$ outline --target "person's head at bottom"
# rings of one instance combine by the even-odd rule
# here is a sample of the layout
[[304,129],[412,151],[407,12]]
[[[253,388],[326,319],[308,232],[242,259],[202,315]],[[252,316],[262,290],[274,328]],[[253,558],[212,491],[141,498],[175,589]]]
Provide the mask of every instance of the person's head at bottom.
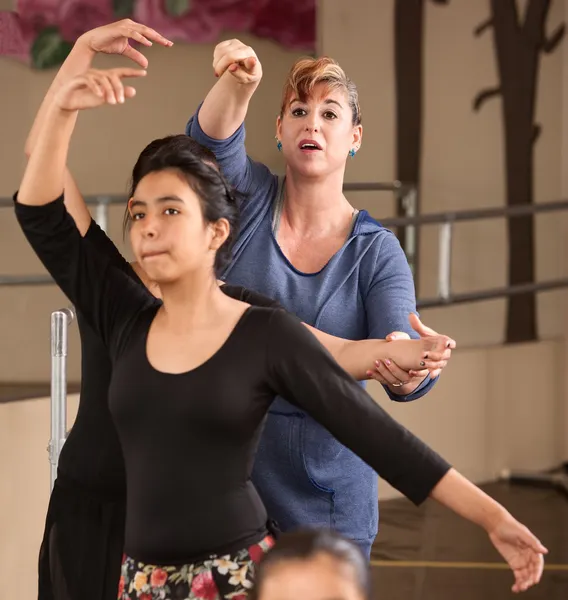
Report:
[[333,530],[304,530],[282,535],[274,547],[262,560],[257,570],[255,587],[251,594],[251,600],[368,600],[370,596],[370,575],[367,561],[357,546]]

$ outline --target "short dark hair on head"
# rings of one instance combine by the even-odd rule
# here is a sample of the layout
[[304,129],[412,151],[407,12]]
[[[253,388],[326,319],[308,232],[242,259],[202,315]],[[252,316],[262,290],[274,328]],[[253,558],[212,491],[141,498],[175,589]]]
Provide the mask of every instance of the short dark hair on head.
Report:
[[[230,261],[232,248],[238,233],[238,220],[239,214],[237,192],[230,187],[221,173],[214,154],[209,150],[188,136],[180,134],[157,139],[148,144],[141,153],[133,169],[129,193],[129,199],[133,196],[141,180],[150,173],[171,170],[177,171],[185,177],[190,187],[199,197],[205,222],[215,222],[222,218],[227,219],[230,226],[230,232],[227,239],[217,252],[215,260],[215,270],[218,275]],[[127,231],[131,222],[130,212],[127,206],[124,217],[123,232]]]
[[250,595],[250,600],[258,600],[261,596],[262,586],[272,567],[288,560],[304,560],[312,558],[319,554],[326,554],[341,563],[350,567],[352,571],[354,579],[364,598],[369,600],[371,592],[370,572],[367,560],[360,549],[356,544],[330,529],[306,529],[285,534],[280,537],[273,548],[263,557],[257,569],[255,585]]

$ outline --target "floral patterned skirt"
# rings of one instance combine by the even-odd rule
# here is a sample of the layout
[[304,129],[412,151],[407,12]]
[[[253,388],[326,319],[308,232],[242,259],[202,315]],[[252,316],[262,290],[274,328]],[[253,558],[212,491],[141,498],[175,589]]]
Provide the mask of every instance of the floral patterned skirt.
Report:
[[253,584],[256,565],[262,557],[274,544],[274,538],[268,534],[262,541],[248,548],[239,551],[232,555],[212,556],[207,560],[199,563],[173,566],[159,566],[142,563],[127,556],[123,558],[121,579],[119,583],[118,600],[245,600]]

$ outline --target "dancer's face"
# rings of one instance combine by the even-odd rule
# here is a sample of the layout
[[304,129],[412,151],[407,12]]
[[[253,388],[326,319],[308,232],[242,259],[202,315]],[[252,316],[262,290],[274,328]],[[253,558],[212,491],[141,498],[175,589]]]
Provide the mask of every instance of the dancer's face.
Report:
[[355,582],[351,569],[326,553],[321,553],[308,560],[286,560],[270,566],[268,572],[263,576],[261,588],[258,592],[258,600],[365,600],[364,595]]
[[[289,168],[306,177],[321,177],[340,170],[344,170],[349,151],[361,147],[362,127],[353,125],[353,114],[345,91],[341,89],[330,89],[324,82],[315,86],[312,94],[303,102],[293,97],[289,98],[284,108],[283,116],[277,118],[277,136],[282,144],[282,150]],[[310,142],[315,143],[316,148],[305,145]]]
[[213,272],[216,251],[226,239],[229,233],[229,223],[224,219],[208,224],[204,218],[200,200],[183,175],[173,169],[149,173],[139,183],[129,205],[132,222],[130,230],[131,245],[136,258],[150,279],[159,284],[171,283],[189,274],[201,272]]

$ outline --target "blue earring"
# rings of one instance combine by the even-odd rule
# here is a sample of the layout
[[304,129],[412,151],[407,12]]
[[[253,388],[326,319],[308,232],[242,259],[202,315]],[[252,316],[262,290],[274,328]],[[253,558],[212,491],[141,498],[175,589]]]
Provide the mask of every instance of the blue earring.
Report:
[[356,154],[356,150],[352,148],[349,152],[349,154],[348,152],[349,157],[353,158]]
[[277,138],[275,138],[277,141],[277,147],[278,151],[281,151],[282,149],[282,145],[281,141]]

